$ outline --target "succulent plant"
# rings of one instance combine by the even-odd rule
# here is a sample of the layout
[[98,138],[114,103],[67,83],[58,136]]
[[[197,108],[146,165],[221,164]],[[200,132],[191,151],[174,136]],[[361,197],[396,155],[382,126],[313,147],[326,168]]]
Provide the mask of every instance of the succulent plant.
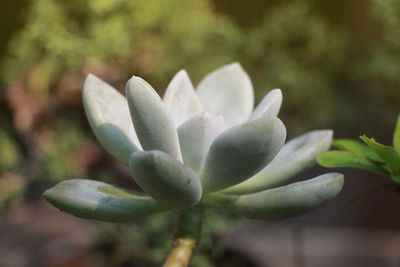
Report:
[[126,84],[126,98],[109,85],[93,75],[88,75],[84,84],[83,95],[84,108],[90,124],[99,141],[118,160],[129,167],[133,178],[145,193],[131,191],[98,181],[79,179],[67,180],[46,191],[43,196],[57,208],[83,218],[117,222],[128,221],[171,209],[184,211],[178,215],[183,218],[197,218],[193,211],[209,208],[221,209],[256,219],[276,220],[294,217],[313,210],[338,194],[343,186],[343,176],[338,173],[328,173],[309,180],[285,185],[303,170],[312,166],[317,155],[328,150],[332,139],[332,130],[312,131],[285,143],[286,131],[284,124],[277,117],[282,101],[282,92],[276,88],[267,94],[253,111],[254,99],[251,79],[237,62],[219,68],[206,76],[195,90],[186,71],[182,70],[175,75],[169,84],[162,100],[150,84],[138,77],[132,77]]

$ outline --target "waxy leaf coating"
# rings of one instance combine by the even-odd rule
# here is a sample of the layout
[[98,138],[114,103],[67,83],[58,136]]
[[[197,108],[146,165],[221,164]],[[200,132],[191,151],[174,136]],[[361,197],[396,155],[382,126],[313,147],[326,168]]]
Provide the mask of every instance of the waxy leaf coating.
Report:
[[[135,192],[92,180],[76,179],[65,181],[46,191],[43,195],[52,204],[61,210],[83,218],[115,222],[129,221],[170,209],[188,209],[199,217],[205,207],[223,209],[255,219],[278,220],[298,216],[322,205],[341,190],[344,176],[334,173],[328,174],[306,181],[270,189],[285,184],[302,171],[314,164],[316,155],[329,149],[332,137],[332,131],[315,131],[293,139],[283,146],[286,138],[286,129],[282,122],[276,117],[282,104],[282,92],[278,89],[271,90],[253,111],[254,101],[253,87],[250,78],[237,62],[222,67],[208,74],[199,84],[195,91],[186,70],[179,71],[171,81],[162,100],[152,86],[142,79],[134,76],[126,84],[126,99],[116,90],[93,75],[89,75],[84,83],[83,98],[86,115],[96,136],[105,148],[122,163],[128,165],[133,178],[145,193]],[[390,174],[394,181],[400,181],[399,170],[394,165],[396,152],[369,140],[364,140],[372,149],[345,141],[338,144],[351,152],[330,152],[321,156],[320,160],[328,165],[349,165],[356,168],[373,169],[378,172]],[[399,129],[394,136],[394,145],[398,154],[400,139]],[[193,216],[185,210],[177,212],[193,221]],[[371,153],[367,158],[359,155],[360,151]]]
[[178,133],[181,149],[183,160],[185,164],[193,169],[198,174],[202,168],[203,164],[212,142],[225,128],[225,123],[221,117],[216,118],[206,113],[202,113],[192,117],[192,118],[180,125],[178,129]]
[[249,218],[267,220],[281,220],[299,216],[303,214],[311,211],[321,206],[334,197],[341,191],[344,182],[343,175],[338,173],[328,173],[309,180],[303,181],[280,187],[246,195],[228,195],[217,193],[206,196],[202,202],[205,206],[224,209]]
[[202,106],[189,77],[185,70],[181,70],[174,76],[167,88],[164,96],[163,100],[170,114],[173,119],[176,126],[178,126],[182,123],[188,119],[193,115],[202,111]]
[[208,74],[199,84],[197,88],[197,93],[205,111],[206,111],[215,116],[222,116],[228,126],[236,125],[247,120],[253,110],[254,104],[254,96],[252,83],[248,75],[238,63],[231,63],[233,64],[226,65]]
[[163,102],[155,90],[144,80],[138,77],[133,77],[127,82],[126,89],[126,93],[132,120],[136,130],[137,135],[144,150],[160,150],[166,152],[176,159],[181,160],[181,156],[177,132],[174,123],[167,110]]
[[258,119],[262,117],[275,116],[277,116],[279,112],[282,102],[282,93],[280,89],[274,89],[269,92],[256,107],[248,120],[250,121]]
[[204,169],[201,174],[203,189],[206,192],[217,191],[239,183],[247,179],[266,166],[275,156],[278,153],[284,142],[286,137],[286,130],[282,122],[277,117],[268,117],[245,123],[231,128],[218,136],[212,144],[206,158]]
[[233,194],[245,194],[257,192],[267,189],[282,185],[288,182],[293,178],[314,165],[316,162],[316,157],[320,154],[329,150],[333,133],[331,130],[317,130],[299,136],[291,140],[284,145],[277,155],[266,167],[249,179],[237,185],[223,191],[223,192]]
[[154,150],[156,151],[139,151],[132,154],[129,167],[132,175],[135,180],[144,191],[161,203],[171,208],[179,209],[191,207],[198,203],[202,195],[202,190],[200,181],[197,175],[188,167],[184,165],[164,152]]
[[128,107],[125,97],[112,87],[95,76],[90,73],[85,80],[83,92],[83,102],[86,115],[93,131],[100,142],[113,156],[126,165],[128,165],[130,156],[133,152],[140,150],[141,146],[136,135],[135,130],[132,124]]
[[43,195],[47,201],[56,207],[61,210],[82,218],[113,222],[121,222],[130,221],[167,210],[168,208],[162,205],[146,194],[116,187],[102,182],[83,179],[70,179],[62,182],[44,192]]

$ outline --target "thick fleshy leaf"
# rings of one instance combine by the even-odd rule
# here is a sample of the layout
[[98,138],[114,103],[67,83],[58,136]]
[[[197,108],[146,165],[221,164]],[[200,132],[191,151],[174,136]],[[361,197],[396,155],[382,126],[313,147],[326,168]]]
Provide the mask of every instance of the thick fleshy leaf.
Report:
[[62,182],[44,192],[43,195],[47,201],[62,211],[69,213],[82,218],[114,222],[121,222],[130,221],[167,210],[167,208],[146,194],[132,191],[116,187],[102,182],[83,179],[70,179]]
[[338,173],[328,173],[312,179],[260,192],[247,195],[229,195],[217,193],[207,195],[202,201],[203,205],[213,208],[223,209],[245,216],[249,218],[267,220],[281,220],[299,216],[315,209],[321,206],[334,197],[341,191],[344,182],[343,175]]
[[202,113],[194,116],[189,120],[180,125],[178,129],[178,135],[184,164],[192,168],[197,173],[199,173],[203,165],[206,156],[213,141],[225,128],[225,124],[221,116],[217,118],[206,113]]
[[384,166],[377,165],[371,162],[364,158],[358,156],[352,153],[344,151],[329,151],[318,156],[317,161],[321,166],[328,167],[344,167],[373,172],[382,175],[387,176],[388,172],[382,167]]
[[317,130],[302,135],[291,140],[285,144],[275,158],[262,170],[244,182],[222,191],[231,194],[245,194],[257,192],[285,184],[293,178],[305,170],[313,166],[316,162],[316,157],[320,154],[329,150],[333,133],[331,130]]
[[254,98],[253,87],[250,78],[240,65],[239,63],[233,63],[222,67],[210,73],[201,81],[197,88],[197,92],[205,111],[206,111],[215,116],[222,116],[228,126],[232,126],[244,122],[250,115],[253,109],[254,103]]
[[277,116],[279,112],[282,102],[282,93],[280,89],[274,89],[269,92],[257,106],[252,113],[249,119],[249,121],[255,120],[260,118],[262,117],[273,116]]
[[365,136],[361,136],[360,138],[378,155],[382,158],[390,169],[393,174],[398,175],[400,175],[400,155],[398,155],[394,148],[390,146],[383,145],[378,143],[373,139],[369,138]]
[[400,154],[400,116],[399,114],[395,128],[393,139],[393,145],[399,156]]
[[333,146],[340,149],[348,151],[360,157],[361,157],[365,158],[374,162],[379,162],[383,163],[384,161],[373,151],[368,147],[360,142],[354,140],[348,139],[337,139],[339,140],[334,140],[332,143]]
[[173,119],[176,126],[178,126],[183,122],[190,118],[193,115],[202,111],[202,106],[195,91],[191,81],[186,71],[182,70],[175,75],[169,84],[166,90],[163,100],[171,115]]
[[177,132],[174,123],[167,110],[163,102],[155,90],[145,81],[139,77],[134,76],[127,82],[126,89],[126,93],[132,120],[136,130],[137,135],[144,150],[160,150],[165,152],[177,159],[181,161],[181,156]]
[[141,147],[133,127],[126,99],[115,89],[100,79],[90,73],[85,80],[83,91],[83,102],[86,115],[93,131],[100,142],[105,148],[109,152],[116,158],[123,163],[128,165],[130,156],[132,153],[141,149]]
[[155,151],[139,151],[131,155],[130,168],[132,176],[142,189],[149,194],[155,199],[165,205],[171,208],[175,208],[179,209],[192,207],[201,200],[202,190],[200,180],[196,174],[189,168],[167,154],[161,151],[153,150]]
[[275,156],[278,153],[284,142],[286,137],[286,129],[282,122],[276,117],[268,117],[254,121],[245,123],[234,127],[227,130],[217,137],[211,146],[206,158],[204,169],[201,174],[203,189],[206,192],[210,192],[220,190],[239,183],[250,177],[268,164]]

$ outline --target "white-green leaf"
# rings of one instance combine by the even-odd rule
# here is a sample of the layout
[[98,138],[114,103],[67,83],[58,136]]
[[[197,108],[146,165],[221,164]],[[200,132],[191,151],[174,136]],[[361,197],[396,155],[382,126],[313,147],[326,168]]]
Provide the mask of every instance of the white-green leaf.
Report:
[[338,173],[328,173],[312,179],[260,192],[247,195],[229,195],[217,193],[208,195],[202,200],[202,204],[209,207],[227,210],[253,219],[272,220],[281,220],[299,216],[309,212],[321,206],[334,197],[341,191],[344,182],[343,175]]
[[145,81],[139,77],[134,76],[127,82],[126,89],[126,93],[132,120],[136,130],[137,135],[144,150],[160,150],[165,152],[177,159],[181,161],[181,156],[177,132],[174,123],[167,110],[163,102],[155,90]]
[[222,116],[229,127],[243,122],[247,120],[251,113],[254,105],[254,96],[252,83],[248,75],[238,63],[232,63],[216,70],[207,75],[200,83],[197,88],[197,92],[205,111],[206,111],[215,116]]
[[140,144],[133,127],[126,99],[115,89],[100,79],[90,73],[85,80],[83,91],[83,102],[86,115],[93,131],[100,142],[105,148],[109,152],[120,161],[128,166],[130,156],[132,153],[141,149]]
[[216,118],[207,113],[202,113],[192,117],[192,118],[180,125],[178,129],[178,135],[184,164],[192,168],[197,174],[201,170],[205,158],[213,140],[226,128],[223,119],[220,117]]
[[218,136],[212,144],[206,158],[204,169],[201,174],[203,189],[206,192],[210,192],[220,190],[239,183],[250,177],[256,173],[272,160],[279,151],[285,141],[286,135],[286,129],[282,122],[276,117],[266,117],[261,119],[239,125],[229,129]]
[[168,109],[170,114],[173,119],[176,126],[178,126],[183,122],[190,118],[194,114],[198,113],[202,111],[202,106],[195,91],[191,81],[186,71],[182,70],[175,75],[169,84],[164,95],[163,101]]
[[329,150],[331,144],[333,132],[330,130],[317,130],[302,135],[291,140],[285,144],[277,155],[265,168],[255,175],[242,183],[227,189],[223,191],[232,194],[245,194],[257,192],[285,184],[300,173],[313,166],[316,162],[316,157],[320,154]]
[[257,106],[252,113],[249,119],[248,120],[250,121],[258,119],[262,117],[271,116],[277,116],[279,112],[282,102],[282,93],[280,89],[274,89],[269,92]]
[[70,179],[62,182],[44,192],[43,195],[47,201],[62,211],[69,213],[82,218],[114,222],[121,222],[130,221],[167,210],[167,208],[146,194],[116,187],[102,182],[82,179]]
[[131,174],[135,180],[144,191],[149,194],[158,201],[168,207],[177,209],[188,208],[193,206],[200,201],[202,194],[202,190],[200,180],[193,170],[192,170],[167,154],[161,151],[153,150],[155,151],[139,151],[131,155],[130,166]]

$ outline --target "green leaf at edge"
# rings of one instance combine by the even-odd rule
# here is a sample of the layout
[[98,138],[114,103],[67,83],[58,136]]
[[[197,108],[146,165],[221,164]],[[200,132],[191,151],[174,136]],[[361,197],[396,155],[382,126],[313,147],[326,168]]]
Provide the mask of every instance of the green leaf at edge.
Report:
[[332,141],[332,146],[352,153],[360,157],[363,157],[370,160],[374,162],[378,162],[383,163],[384,161],[372,150],[369,147],[358,141],[353,140],[349,139],[336,139]]
[[395,128],[393,139],[393,144],[394,148],[399,156],[400,154],[400,114],[397,119],[397,122]]
[[400,175],[400,157],[394,149],[393,147],[384,145],[381,144],[376,142],[373,138],[369,138],[364,135],[360,137],[369,147],[385,161],[387,165],[390,169],[395,175]]
[[359,157],[352,153],[344,151],[329,151],[318,156],[317,161],[321,166],[328,167],[344,167],[373,172],[382,175],[389,176],[389,173],[385,172],[383,169],[369,161],[364,158]]

